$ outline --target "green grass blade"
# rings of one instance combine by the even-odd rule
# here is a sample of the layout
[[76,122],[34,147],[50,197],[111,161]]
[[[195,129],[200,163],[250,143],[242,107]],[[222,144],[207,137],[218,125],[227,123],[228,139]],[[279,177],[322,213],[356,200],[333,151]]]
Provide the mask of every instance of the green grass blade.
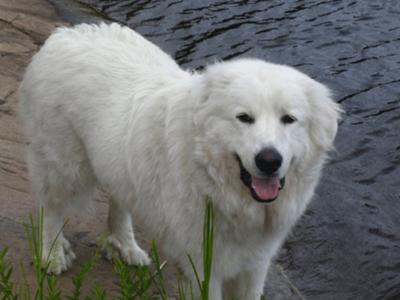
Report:
[[47,296],[46,298],[50,300],[61,300],[61,291],[58,287],[58,280],[57,276],[53,275],[45,277],[47,278]]
[[118,275],[119,279],[119,295],[118,299],[125,300],[130,300],[135,298],[135,291],[136,289],[134,283],[133,277],[129,268],[122,260],[122,259],[117,256],[113,258],[114,272]]
[[[159,293],[159,297],[164,300],[168,300],[168,298],[166,290],[165,280],[163,276],[163,272],[162,271],[166,264],[165,260],[161,265],[159,255],[157,249],[156,243],[153,239],[151,249],[152,259],[155,264],[156,270],[156,274],[152,275],[152,279]],[[158,280],[155,279],[157,278]]]
[[101,300],[105,300],[107,295],[106,290],[99,287],[100,286],[96,286],[92,288],[91,293],[92,297],[88,299]]
[[84,263],[81,268],[80,272],[72,278],[73,287],[74,287],[73,291],[71,296],[67,296],[68,300],[80,300],[83,284],[87,276],[94,268],[97,264],[98,259],[98,255],[96,253],[89,261]]
[[213,249],[214,222],[213,209],[211,198],[207,195],[206,202],[206,208],[204,221],[203,234],[203,261],[204,279],[202,283],[202,294],[203,300],[208,300],[209,296],[209,292],[212,269]]
[[4,249],[0,251],[0,293],[1,299],[8,300],[14,300],[20,299],[18,295],[14,293],[15,285],[11,278],[13,272],[13,268],[10,264],[10,263],[6,261],[6,256],[8,252],[8,248],[4,248]]
[[206,204],[204,217],[202,249],[203,253],[203,280],[200,280],[200,277],[197,271],[193,260],[190,255],[188,255],[189,261],[191,265],[194,272],[197,283],[201,294],[202,300],[209,300],[209,293],[211,278],[212,269],[213,251],[214,229],[214,218],[212,202],[211,198],[208,195],[205,200]]
[[200,291],[202,291],[202,283],[201,283],[199,275],[196,268],[193,260],[191,256],[189,255],[187,255],[190,263],[192,267],[193,271],[194,272],[196,281],[198,285]]

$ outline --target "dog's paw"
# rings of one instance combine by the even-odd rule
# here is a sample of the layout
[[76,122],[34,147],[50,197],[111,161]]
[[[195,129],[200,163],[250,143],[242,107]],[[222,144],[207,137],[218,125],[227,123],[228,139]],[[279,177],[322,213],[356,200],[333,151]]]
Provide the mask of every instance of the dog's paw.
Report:
[[105,244],[103,248],[106,252],[106,257],[111,260],[115,254],[115,250],[117,250],[121,256],[124,261],[129,265],[140,265],[138,266],[150,265],[151,260],[147,253],[142,249],[133,241],[121,243],[119,239],[112,235],[110,235],[107,239]]
[[150,265],[151,261],[150,257],[148,255],[144,250],[137,246],[136,247],[132,247],[126,248],[121,251],[122,256],[128,265],[139,265],[141,266]]
[[68,269],[72,266],[72,262],[76,259],[76,255],[75,254],[72,250],[72,248],[68,240],[64,238],[62,238],[62,246],[64,253],[67,269]]
[[49,274],[59,275],[63,272],[68,270],[72,265],[73,261],[76,257],[74,253],[68,240],[63,237],[59,237],[59,240],[50,246],[44,247],[43,251],[42,260],[42,266],[46,271]]

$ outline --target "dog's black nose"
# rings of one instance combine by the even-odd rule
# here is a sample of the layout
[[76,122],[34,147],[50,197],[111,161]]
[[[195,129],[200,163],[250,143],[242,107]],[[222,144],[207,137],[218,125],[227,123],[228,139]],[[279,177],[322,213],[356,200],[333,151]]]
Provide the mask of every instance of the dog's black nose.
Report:
[[256,155],[255,159],[255,163],[259,170],[268,175],[272,175],[280,168],[283,159],[281,155],[276,149],[272,148],[264,148]]

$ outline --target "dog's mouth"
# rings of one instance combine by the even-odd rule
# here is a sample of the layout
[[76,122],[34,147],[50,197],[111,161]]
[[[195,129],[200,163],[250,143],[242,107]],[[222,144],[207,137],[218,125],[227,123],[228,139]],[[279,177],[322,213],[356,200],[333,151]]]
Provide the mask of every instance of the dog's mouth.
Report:
[[280,179],[278,175],[265,177],[257,177],[252,175],[245,169],[239,156],[235,155],[238,161],[240,168],[240,178],[245,185],[249,188],[252,196],[255,200],[264,203],[270,203],[277,199],[279,195],[280,190],[284,188],[285,182],[285,177],[281,178]]

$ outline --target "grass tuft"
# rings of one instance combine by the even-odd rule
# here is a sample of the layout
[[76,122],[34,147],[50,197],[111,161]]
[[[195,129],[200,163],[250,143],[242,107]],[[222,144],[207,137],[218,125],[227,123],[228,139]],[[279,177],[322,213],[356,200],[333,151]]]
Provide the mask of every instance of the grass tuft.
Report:
[[10,263],[6,261],[6,256],[8,252],[8,248],[7,247],[0,251],[0,294],[2,297],[2,299],[6,300],[19,299],[19,297],[15,292],[15,285],[11,278],[11,276],[13,272],[13,268]]

